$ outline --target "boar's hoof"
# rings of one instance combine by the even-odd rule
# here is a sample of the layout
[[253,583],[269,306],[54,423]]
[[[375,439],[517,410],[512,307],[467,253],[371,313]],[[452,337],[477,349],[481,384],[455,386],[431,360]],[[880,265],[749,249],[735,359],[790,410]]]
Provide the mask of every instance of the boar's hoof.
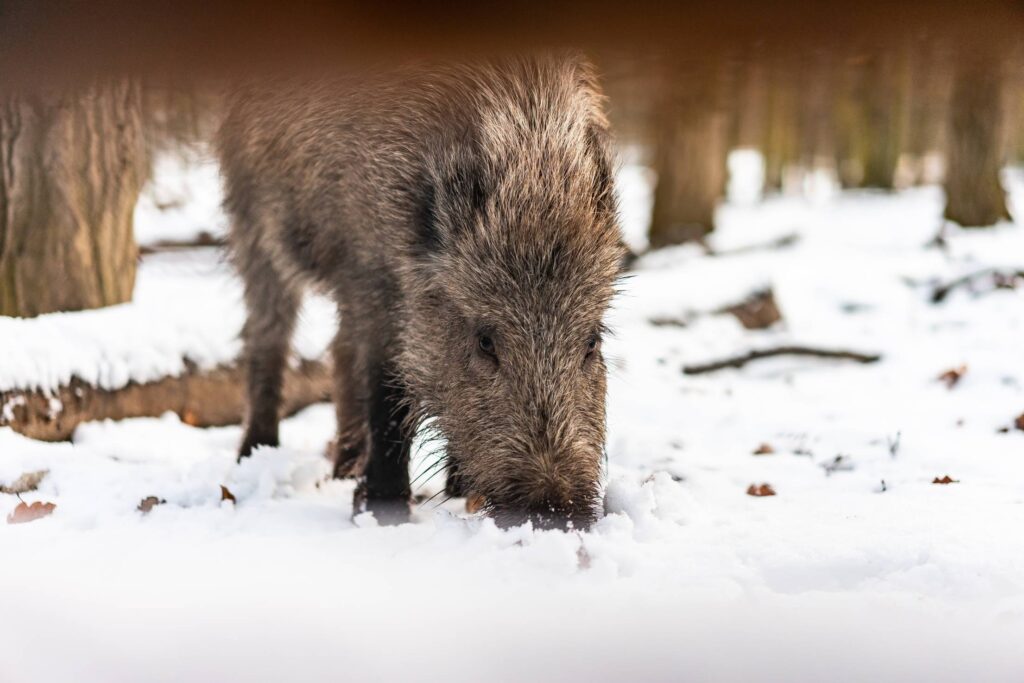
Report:
[[265,433],[255,430],[249,430],[246,434],[240,447],[236,462],[241,462],[243,458],[250,456],[253,450],[260,446],[275,447],[279,446],[279,439],[276,433],[267,432]]
[[365,483],[361,482],[355,490],[353,502],[353,516],[366,512],[370,512],[379,524],[385,526],[392,526],[410,522],[410,506],[408,497],[388,497],[369,495],[366,490]]

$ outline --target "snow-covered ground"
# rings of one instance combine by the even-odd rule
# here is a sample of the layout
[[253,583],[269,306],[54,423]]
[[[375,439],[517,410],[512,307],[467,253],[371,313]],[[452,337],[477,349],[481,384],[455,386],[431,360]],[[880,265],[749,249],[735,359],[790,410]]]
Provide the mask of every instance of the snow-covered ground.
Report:
[[[1024,679],[1024,435],[1011,425],[1024,410],[1024,290],[956,291],[941,305],[928,301],[934,285],[986,267],[1024,267],[1024,229],[1011,223],[988,231],[951,231],[948,252],[923,248],[938,229],[943,197],[934,186],[885,194],[817,192],[814,201],[792,196],[758,200],[740,186],[721,209],[711,257],[691,246],[653,253],[640,259],[611,315],[607,514],[588,534],[497,529],[491,521],[463,515],[459,502],[421,504],[414,524],[383,529],[366,517],[350,520],[352,483],[328,480],[322,453],[335,428],[331,406],[317,405],[284,422],[281,449],[262,449],[240,466],[233,463],[240,428],[196,429],[170,417],[81,425],[70,443],[40,444],[0,428],[0,485],[34,470],[50,472],[24,500],[55,502],[53,515],[24,525],[0,525],[0,681],[552,680],[559,681],[791,680],[1016,681]],[[178,371],[182,355],[213,365],[230,359],[241,320],[237,284],[219,251],[150,255],[142,265],[136,301],[124,307],[24,321],[0,320],[0,386],[51,386],[77,372],[108,386]],[[777,358],[709,375],[685,376],[682,365],[789,342],[882,353],[878,364]],[[770,330],[745,331],[732,316],[708,313],[766,284],[774,289],[784,320]],[[620,175],[630,242],[641,247],[650,174],[631,166]],[[314,298],[305,312],[303,356],[320,352],[334,323],[331,305]],[[177,231],[198,230],[223,219],[181,208]],[[789,248],[727,252],[790,234],[800,238]],[[1016,216],[1024,213],[1024,177],[1010,173]],[[967,370],[953,389],[937,380],[939,373],[965,364]],[[142,219],[140,239],[175,239]],[[167,501],[144,515],[135,508],[148,495]],[[749,485],[769,483],[776,496],[749,497]],[[8,515],[19,500],[0,494],[0,514]],[[433,479],[418,492],[428,496],[442,485]],[[232,491],[237,503],[222,501],[221,485]],[[682,325],[651,325],[653,319],[678,319]],[[948,474],[956,484],[930,483]],[[763,443],[775,453],[752,454]]]

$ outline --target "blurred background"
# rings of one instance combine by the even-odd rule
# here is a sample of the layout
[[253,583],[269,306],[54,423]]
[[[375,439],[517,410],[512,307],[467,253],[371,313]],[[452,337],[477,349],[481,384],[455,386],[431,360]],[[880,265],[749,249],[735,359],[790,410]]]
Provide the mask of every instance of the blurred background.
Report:
[[[0,11],[3,116],[6,208],[0,313],[25,316],[116,303],[130,298],[137,254],[130,223],[136,203],[162,152],[192,153],[209,142],[218,122],[219,97],[234,77],[283,71],[350,70],[411,59],[466,58],[515,50],[571,47],[586,50],[600,69],[623,162],[648,168],[653,197],[648,227],[631,229],[630,242],[637,251],[702,240],[715,229],[715,210],[732,186],[733,198],[751,202],[776,193],[817,197],[843,190],[868,189],[886,192],[922,185],[941,185],[945,193],[944,218],[961,226],[985,227],[1010,218],[1000,173],[1024,154],[1024,49],[1020,44],[1021,12],[1017,3],[906,3],[895,9],[881,3],[832,3],[828,8],[736,2],[716,6],[645,3],[627,10],[610,3],[564,4],[545,9],[513,3],[487,9],[460,2],[434,14],[428,4],[373,9],[347,4],[311,4],[296,12],[272,3],[186,3],[171,10],[154,3],[12,3]],[[730,184],[730,169],[749,173]],[[49,250],[61,233],[71,239]]]

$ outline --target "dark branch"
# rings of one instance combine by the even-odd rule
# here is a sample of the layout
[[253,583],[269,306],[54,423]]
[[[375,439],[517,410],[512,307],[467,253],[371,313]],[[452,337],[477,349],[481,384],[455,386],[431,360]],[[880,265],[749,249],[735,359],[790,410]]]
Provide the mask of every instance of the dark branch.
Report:
[[964,276],[951,281],[944,285],[937,287],[934,291],[931,299],[932,303],[942,303],[955,288],[973,285],[978,279],[991,278],[993,289],[1011,289],[1015,287],[1017,280],[1024,280],[1024,270],[1003,270],[995,268],[988,268]]
[[799,346],[782,346],[768,349],[750,351],[745,354],[703,364],[688,365],[683,367],[683,373],[689,375],[705,374],[728,368],[739,368],[753,361],[771,357],[789,355],[851,360],[861,363],[874,363],[881,359],[880,354],[868,354],[845,350],[833,350]]

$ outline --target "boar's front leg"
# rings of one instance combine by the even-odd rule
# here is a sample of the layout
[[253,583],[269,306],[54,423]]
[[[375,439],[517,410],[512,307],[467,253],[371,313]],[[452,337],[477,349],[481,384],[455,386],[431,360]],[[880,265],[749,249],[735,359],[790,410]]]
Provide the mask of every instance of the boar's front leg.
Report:
[[396,524],[407,522],[409,517],[410,482],[408,469],[411,441],[406,424],[408,409],[404,393],[389,361],[380,361],[369,364],[369,400],[368,404],[369,440],[369,454],[364,474],[356,491],[354,509],[356,513],[366,510],[372,512],[379,522],[385,524]]
[[335,399],[338,429],[336,440],[333,444],[334,478],[359,478],[364,474],[367,460],[369,387],[366,386],[367,374],[360,365],[362,344],[352,333],[346,316],[342,314],[343,321],[333,343]]

